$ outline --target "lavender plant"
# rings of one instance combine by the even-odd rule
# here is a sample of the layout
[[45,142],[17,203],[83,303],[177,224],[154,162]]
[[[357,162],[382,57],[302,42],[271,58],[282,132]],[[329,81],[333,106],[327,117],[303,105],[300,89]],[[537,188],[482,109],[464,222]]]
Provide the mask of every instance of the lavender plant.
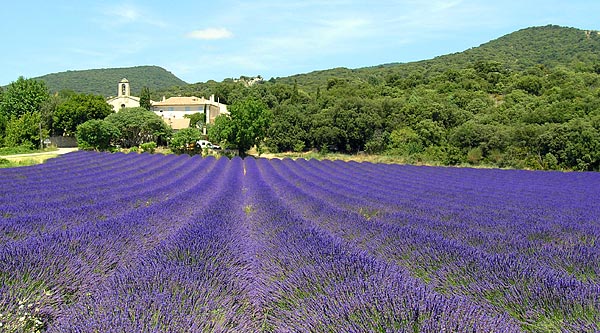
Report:
[[600,174],[445,168],[308,160],[222,159],[179,156],[75,152],[36,166],[0,170],[0,332],[511,332],[600,332],[600,204]]

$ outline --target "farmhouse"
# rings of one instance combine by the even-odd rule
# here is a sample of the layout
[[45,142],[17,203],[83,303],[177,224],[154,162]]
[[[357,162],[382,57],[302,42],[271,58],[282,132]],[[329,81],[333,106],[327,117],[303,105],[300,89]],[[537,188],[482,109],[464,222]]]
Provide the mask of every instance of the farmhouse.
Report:
[[204,113],[206,117],[204,123],[209,124],[214,123],[214,119],[221,114],[229,114],[226,105],[216,101],[214,95],[211,95],[208,100],[203,97],[197,97],[193,96],[189,97],[173,97],[167,98],[163,97],[162,101],[152,103],[152,110],[163,118],[166,122],[170,124],[173,129],[179,129],[189,127],[189,119],[183,117],[186,115],[190,115],[196,113]]
[[[184,117],[195,113],[201,113],[205,114],[205,123],[208,124],[214,123],[214,119],[221,114],[230,114],[227,110],[227,105],[215,100],[214,94],[208,100],[203,97],[194,97],[196,96],[184,97],[179,96],[167,98],[164,96],[160,102],[151,101],[152,106],[151,110],[163,118],[163,120],[175,130],[186,128],[190,126],[190,119]],[[130,91],[130,82],[124,77],[118,84],[118,95],[107,100],[108,104],[112,105],[113,109],[117,111],[126,107],[140,107],[140,97],[131,96]]]

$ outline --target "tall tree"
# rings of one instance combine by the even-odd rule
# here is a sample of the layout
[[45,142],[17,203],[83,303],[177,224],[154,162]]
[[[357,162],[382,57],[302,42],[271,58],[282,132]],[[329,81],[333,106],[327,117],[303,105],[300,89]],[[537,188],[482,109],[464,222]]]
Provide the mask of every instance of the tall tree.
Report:
[[217,117],[218,120],[209,133],[210,138],[215,138],[219,141],[225,140],[236,145],[239,151],[240,156],[245,157],[246,151],[256,145],[260,146],[265,137],[268,128],[272,117],[271,112],[263,102],[252,97],[249,97],[232,104],[229,109],[231,116],[221,115]]
[[74,135],[77,129],[77,126],[84,123],[89,120],[96,119],[103,119],[113,112],[111,106],[105,102],[103,96],[82,94],[76,94],[71,96],[63,103],[57,106],[57,107],[53,114],[53,126],[55,134],[64,135]]
[[6,135],[4,141],[5,146],[11,147],[22,146],[32,149],[39,147],[40,143],[40,140],[48,135],[48,131],[40,126],[42,122],[42,117],[40,112],[35,112],[31,113],[27,113],[20,117],[12,117],[6,125]]
[[141,91],[140,98],[140,107],[141,107],[149,111],[151,110],[151,95],[150,90],[147,86],[143,86]]
[[11,83],[2,94],[2,98],[0,100],[0,112],[7,118],[19,118],[25,114],[30,114],[40,111],[43,104],[49,97],[48,89],[43,81],[39,81],[32,79],[26,79],[21,76],[16,81]]

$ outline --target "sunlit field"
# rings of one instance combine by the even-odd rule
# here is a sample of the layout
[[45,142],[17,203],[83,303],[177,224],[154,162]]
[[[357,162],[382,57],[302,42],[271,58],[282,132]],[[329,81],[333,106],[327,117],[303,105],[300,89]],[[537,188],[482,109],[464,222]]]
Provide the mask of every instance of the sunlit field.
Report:
[[600,322],[600,174],[433,167],[336,161],[221,158],[166,155],[77,152],[51,159],[37,166],[0,169],[0,332],[29,332],[598,332]]

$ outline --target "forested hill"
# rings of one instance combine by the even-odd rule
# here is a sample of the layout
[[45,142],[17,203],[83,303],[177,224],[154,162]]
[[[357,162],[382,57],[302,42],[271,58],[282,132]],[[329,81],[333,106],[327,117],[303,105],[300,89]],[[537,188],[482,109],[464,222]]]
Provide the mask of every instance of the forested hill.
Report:
[[472,67],[477,61],[494,62],[501,64],[503,70],[516,71],[522,71],[537,66],[541,66],[550,69],[558,66],[573,69],[581,65],[600,61],[600,36],[598,32],[558,26],[554,25],[527,28],[509,34],[481,45],[462,52],[440,56],[429,60],[407,63],[394,63],[356,69],[338,68],[279,78],[274,79],[277,83],[297,84],[299,88],[314,92],[318,86],[325,86],[330,78],[367,81],[371,83],[395,76],[399,78],[407,78],[411,76],[430,77],[451,69],[459,70]]
[[[57,87],[50,84],[51,90],[70,89],[82,91],[82,87],[106,87],[99,91],[86,91],[107,95],[114,94],[116,82],[126,76],[136,90],[148,85],[155,100],[161,96],[214,96],[220,101],[231,106],[231,110],[243,110],[242,106],[263,104],[270,114],[252,118],[262,123],[246,127],[261,132],[239,135],[231,121],[220,120],[209,129],[208,139],[230,148],[234,147],[240,137],[263,137],[258,148],[269,152],[305,151],[382,154],[402,158],[404,162],[449,165],[482,165],[517,168],[600,171],[600,32],[553,26],[544,26],[524,29],[462,52],[407,64],[390,64],[358,69],[340,68],[274,79],[251,85],[239,80],[230,79],[191,84],[179,83],[150,74],[153,69],[174,78],[171,74],[157,67],[142,67],[131,73],[119,68],[110,78],[107,71],[80,71],[78,83]],[[94,76],[104,76],[103,82]],[[69,81],[64,75],[61,83]]]
[[229,105],[247,96],[259,97],[272,111],[273,117],[263,145],[272,152],[317,150],[350,153],[362,152],[399,156],[407,162],[449,165],[478,164],[517,168],[600,171],[600,36],[599,32],[551,26],[524,29],[463,52],[407,64],[391,64],[353,70],[341,68],[270,80],[247,88],[233,80],[190,85],[177,94],[214,95]]
[[139,95],[142,87],[146,86],[153,90],[160,90],[167,89],[174,86],[183,86],[188,84],[170,72],[158,66],[138,66],[136,67],[97,69],[63,72],[44,75],[35,79],[44,81],[51,92],[57,92],[63,90],[71,90],[76,92],[102,95],[106,97],[111,96],[116,94],[117,84],[122,78],[127,78],[131,83],[132,95]]

